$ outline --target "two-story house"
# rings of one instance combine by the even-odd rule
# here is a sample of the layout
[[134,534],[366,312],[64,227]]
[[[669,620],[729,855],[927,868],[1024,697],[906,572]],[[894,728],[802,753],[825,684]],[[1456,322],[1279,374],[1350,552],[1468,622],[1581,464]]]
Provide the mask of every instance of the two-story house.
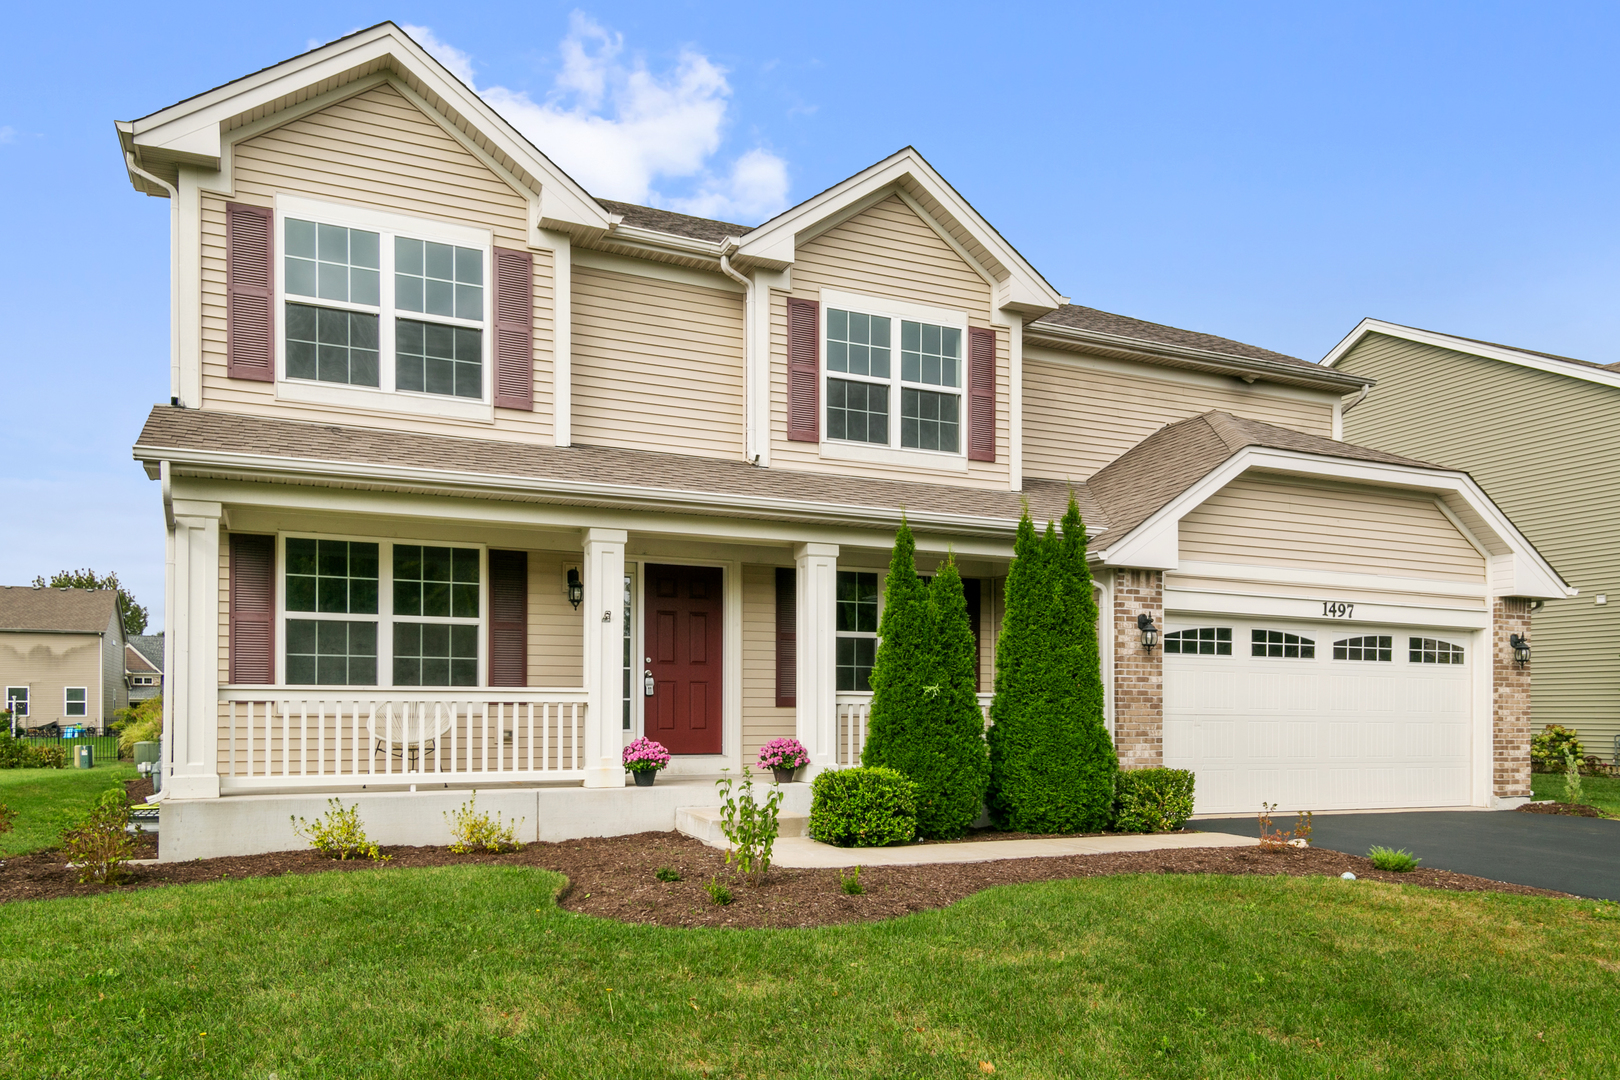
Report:
[[[330,792],[359,800],[372,835],[385,842],[436,842],[468,787],[542,839],[672,827],[675,807],[713,802],[711,777],[741,770],[770,737],[796,735],[822,770],[859,760],[884,569],[902,515],[915,529],[924,570],[952,552],[970,583],[987,701],[1012,539],[1023,506],[1044,523],[1076,494],[1091,532],[1111,730],[1126,767],[1169,764],[1197,770],[1199,810],[1496,805],[1528,795],[1526,672],[1511,657],[1534,599],[1567,595],[1559,577],[1465,473],[1341,442],[1341,404],[1372,381],[1238,343],[1072,306],[914,150],[906,148],[758,226],[732,225],[594,198],[393,24],[381,24],[118,127],[131,183],[173,210],[172,404],[154,408],[134,451],[161,490],[169,532],[163,857],[289,847],[288,813],[316,814]],[[653,789],[625,789],[620,749],[642,733],[669,747],[675,763]]]

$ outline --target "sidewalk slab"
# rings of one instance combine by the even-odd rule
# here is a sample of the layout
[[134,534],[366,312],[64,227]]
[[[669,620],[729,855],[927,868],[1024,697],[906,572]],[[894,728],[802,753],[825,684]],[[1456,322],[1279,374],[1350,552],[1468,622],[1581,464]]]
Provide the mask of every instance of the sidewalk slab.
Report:
[[772,853],[772,865],[797,868],[832,868],[972,863],[1009,859],[1101,854],[1177,849],[1258,846],[1257,838],[1215,832],[1117,836],[1067,837],[937,844],[921,844],[875,848],[841,848],[820,843],[803,836],[779,838]]

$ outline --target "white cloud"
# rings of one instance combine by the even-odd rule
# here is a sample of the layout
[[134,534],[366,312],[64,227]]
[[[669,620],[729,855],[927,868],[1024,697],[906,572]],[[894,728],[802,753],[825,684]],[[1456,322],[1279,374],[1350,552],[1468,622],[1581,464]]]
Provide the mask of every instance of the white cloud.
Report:
[[[477,89],[481,96],[592,194],[623,201],[659,205],[686,213],[756,223],[785,207],[789,189],[786,162],[766,148],[749,149],[726,167],[712,161],[722,145],[731,90],[723,70],[697,51],[683,50],[671,70],[655,73],[639,58],[626,58],[623,37],[576,11],[560,47],[561,67],[545,100],[536,101],[526,92],[495,86]],[[405,27],[422,46],[475,89],[471,56],[441,41],[429,27]]]
[[10,126],[0,126],[0,145],[10,143],[14,141],[16,137],[16,130]]

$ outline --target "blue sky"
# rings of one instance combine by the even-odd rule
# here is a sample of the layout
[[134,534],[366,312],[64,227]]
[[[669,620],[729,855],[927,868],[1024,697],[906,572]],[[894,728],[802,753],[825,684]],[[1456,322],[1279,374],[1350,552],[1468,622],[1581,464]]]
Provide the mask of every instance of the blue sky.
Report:
[[1226,336],[1316,360],[1365,315],[1604,362],[1620,361],[1620,210],[1615,112],[1620,8],[1602,4],[1244,5],[1172,4],[816,5],[813,9],[664,0],[658,4],[279,4],[236,24],[217,4],[21,6],[10,11],[0,73],[0,302],[8,332],[0,353],[6,451],[0,459],[0,585],[75,566],[116,569],[161,623],[163,545],[159,493],[128,456],[146,410],[168,396],[168,215],[166,202],[134,194],[125,180],[112,126],[385,18],[426,30],[437,51],[596,192],[752,223],[911,143],[1074,302]]

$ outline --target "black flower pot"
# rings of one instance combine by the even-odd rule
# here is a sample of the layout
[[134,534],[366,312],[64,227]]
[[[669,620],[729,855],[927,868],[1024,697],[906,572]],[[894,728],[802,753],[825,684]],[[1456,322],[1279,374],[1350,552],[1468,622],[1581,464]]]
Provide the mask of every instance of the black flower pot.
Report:
[[657,774],[656,770],[641,770],[632,773],[636,786],[650,787],[654,784]]
[[796,768],[790,768],[774,767],[773,771],[776,784],[793,783],[796,772]]

